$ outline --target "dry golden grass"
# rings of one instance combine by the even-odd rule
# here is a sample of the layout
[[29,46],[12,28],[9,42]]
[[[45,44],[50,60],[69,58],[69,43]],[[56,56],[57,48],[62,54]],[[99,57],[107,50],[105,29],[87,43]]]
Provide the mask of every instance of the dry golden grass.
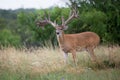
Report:
[[49,49],[45,48],[38,48],[37,50],[33,49],[28,50],[26,49],[18,50],[14,48],[7,48],[5,49],[0,51],[0,62],[2,65],[0,66],[5,67],[7,67],[11,69],[12,70],[24,70],[22,71],[26,70],[24,71],[28,70],[26,71],[38,72],[42,73],[56,70],[56,69],[58,70],[62,68],[63,63],[62,54],[60,54],[58,50]]
[[[90,67],[85,64],[91,64],[87,62],[90,60],[87,53],[85,52],[81,52],[77,54],[78,58],[78,66],[76,67],[73,66],[73,64],[65,66],[64,59],[63,55],[58,48],[54,49],[52,47],[42,48],[36,48],[38,49],[33,48],[29,49],[29,50],[25,48],[23,49],[16,49],[12,47],[11,47],[9,48],[8,48],[0,50],[0,67],[4,69],[5,68],[7,68],[12,71],[20,71],[24,72],[39,73],[46,73],[56,71],[65,71],[69,73],[80,73],[85,71],[86,70],[85,66],[88,67]],[[99,61],[102,62],[110,60],[114,62],[116,66],[119,66],[120,62],[120,47],[116,47],[110,48],[104,46],[100,46],[95,50],[95,54],[96,54]],[[68,55],[70,55],[69,57],[70,63],[73,63],[72,60],[71,54]]]

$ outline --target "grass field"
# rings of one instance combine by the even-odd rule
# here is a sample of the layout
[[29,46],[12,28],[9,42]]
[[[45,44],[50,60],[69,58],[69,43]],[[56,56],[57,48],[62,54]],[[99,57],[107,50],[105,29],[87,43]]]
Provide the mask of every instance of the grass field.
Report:
[[120,80],[120,47],[116,46],[118,47],[109,48],[105,46],[99,46],[99,47],[95,49],[95,53],[99,62],[99,64],[92,63],[90,60],[90,58],[87,52],[81,52],[77,53],[78,65],[76,66],[74,66],[71,54],[69,54],[69,64],[66,65],[64,62],[64,58],[63,55],[58,48],[53,49],[52,47],[37,48],[25,49],[27,48],[20,49],[16,49],[12,47],[7,48],[3,49],[0,50],[0,80]]

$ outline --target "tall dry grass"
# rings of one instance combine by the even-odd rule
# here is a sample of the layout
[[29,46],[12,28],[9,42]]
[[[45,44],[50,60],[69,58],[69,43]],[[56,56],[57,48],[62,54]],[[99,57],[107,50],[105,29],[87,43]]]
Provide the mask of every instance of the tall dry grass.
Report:
[[1,50],[0,51],[0,66],[3,68],[8,68],[14,71],[21,70],[19,71],[24,71],[37,72],[44,73],[57,70],[61,69],[63,67],[60,65],[64,65],[63,62],[63,58],[61,52],[60,54],[58,49],[54,50],[49,48],[50,49],[46,48],[41,48],[35,49],[33,48],[29,49],[29,50],[24,48],[24,49],[19,50],[12,47],[13,48],[8,48]]
[[96,69],[103,68],[103,66],[107,68],[119,68],[120,66],[120,47],[117,46],[112,48],[109,48],[105,46],[99,46],[99,47],[95,49],[95,54],[96,54],[98,59],[101,64],[102,65],[97,66],[93,64],[90,60],[89,54],[86,52],[78,52],[77,55],[78,60],[78,64],[75,68],[74,66],[71,54],[69,54],[69,59],[70,63],[67,65],[65,65],[64,60],[63,54],[60,52],[59,48],[52,49],[54,48],[51,47],[37,48],[25,49],[27,48],[20,49],[16,49],[12,47],[7,48],[0,50],[0,69],[7,69],[14,72],[27,72],[32,74],[33,73],[47,73],[57,71],[64,71],[70,73],[79,73],[84,72],[88,69]]

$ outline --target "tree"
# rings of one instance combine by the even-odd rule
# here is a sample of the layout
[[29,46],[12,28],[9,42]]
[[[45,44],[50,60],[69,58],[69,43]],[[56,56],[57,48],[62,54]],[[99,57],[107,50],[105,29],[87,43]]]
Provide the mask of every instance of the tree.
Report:
[[[119,39],[120,41],[120,36],[117,34],[120,34],[120,29],[119,31],[120,27],[120,1],[118,0],[69,0],[72,6],[75,5],[77,5],[78,8],[81,12],[80,17],[82,17],[81,20],[84,28],[87,24],[87,26],[94,26],[92,27],[88,27],[91,29],[89,29],[91,32],[91,30],[93,31],[93,27],[95,28],[97,29],[94,29],[95,32],[100,30],[103,32],[98,33],[101,37],[102,42],[105,43],[115,44],[114,43],[120,44]],[[100,17],[103,15],[101,14],[105,14],[103,16],[100,20]],[[93,21],[92,25],[88,24],[91,23],[92,20],[92,23]],[[99,15],[95,17],[95,16],[92,15]],[[88,29],[86,26],[86,30],[88,30]],[[102,22],[101,19],[104,20]],[[94,20],[95,20],[94,23],[93,20]],[[92,18],[93,17],[95,18]],[[95,25],[96,24],[98,25]]]
[[9,46],[14,46],[18,47],[20,45],[21,41],[20,40],[20,36],[12,33],[10,30],[5,29],[1,31],[0,32],[1,32],[0,35],[0,46],[8,47]]

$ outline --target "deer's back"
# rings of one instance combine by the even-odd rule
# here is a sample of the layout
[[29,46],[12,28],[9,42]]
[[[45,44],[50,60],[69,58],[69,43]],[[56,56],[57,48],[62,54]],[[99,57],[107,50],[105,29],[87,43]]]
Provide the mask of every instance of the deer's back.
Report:
[[66,34],[64,38],[65,44],[64,43],[64,48],[69,50],[73,49],[77,48],[75,49],[80,49],[90,47],[95,48],[99,43],[100,39],[98,35],[96,33],[92,32],[81,32],[83,33],[73,34]]

